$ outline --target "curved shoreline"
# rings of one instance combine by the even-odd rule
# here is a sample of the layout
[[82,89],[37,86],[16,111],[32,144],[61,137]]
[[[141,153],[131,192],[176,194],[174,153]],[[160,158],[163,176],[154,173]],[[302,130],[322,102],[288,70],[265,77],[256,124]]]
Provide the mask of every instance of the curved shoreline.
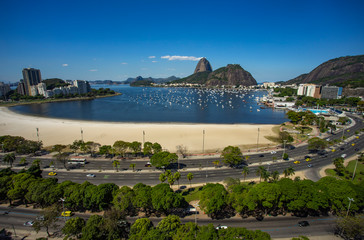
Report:
[[[136,141],[143,142],[143,136],[145,141],[156,142],[160,143],[164,149],[175,152],[178,145],[182,145],[186,147],[188,152],[202,152],[202,148],[204,147],[205,152],[215,152],[221,150],[228,145],[232,145],[236,146],[257,144],[258,132],[259,127],[259,144],[267,144],[272,143],[263,136],[270,136],[275,135],[271,128],[278,125],[271,124],[229,124],[159,123],[128,123],[72,120],[67,119],[49,118],[19,114],[12,111],[6,107],[0,107],[0,135],[6,135],[21,136],[30,140],[37,140],[37,127],[39,130],[39,138],[45,146],[57,144],[70,144],[75,140],[81,139],[81,130],[82,128],[84,141],[93,141],[105,145],[112,145],[115,141],[120,140],[131,142]],[[203,131],[205,131],[205,135],[203,137]]]

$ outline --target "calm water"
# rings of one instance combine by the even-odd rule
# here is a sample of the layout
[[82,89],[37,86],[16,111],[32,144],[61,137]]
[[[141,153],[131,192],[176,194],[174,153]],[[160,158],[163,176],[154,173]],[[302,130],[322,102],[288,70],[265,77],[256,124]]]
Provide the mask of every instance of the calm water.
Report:
[[245,92],[214,90],[202,90],[186,88],[151,88],[131,87],[127,85],[114,86],[102,85],[93,85],[92,88],[107,87],[123,94],[118,96],[85,101],[80,101],[49,103],[18,106],[13,107],[10,109],[18,113],[46,117],[98,121],[121,122],[168,122],[191,123],[247,123],[270,124],[279,124],[287,120],[285,114],[282,110],[277,111],[269,108],[263,109],[257,104],[256,97],[260,97],[267,93],[264,91],[251,91]]

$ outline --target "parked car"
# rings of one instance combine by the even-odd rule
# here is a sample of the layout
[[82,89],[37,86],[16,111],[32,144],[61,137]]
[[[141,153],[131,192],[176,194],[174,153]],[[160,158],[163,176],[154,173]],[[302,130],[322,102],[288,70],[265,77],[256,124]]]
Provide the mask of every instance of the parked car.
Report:
[[271,154],[276,154],[276,151],[271,151]]
[[312,164],[308,164],[307,167],[310,168],[314,166]]
[[296,160],[298,161],[294,161],[294,164],[300,164],[300,161]]
[[50,176],[54,176],[58,174],[55,172],[49,172],[48,175]]
[[95,174],[87,174],[86,177],[88,177],[92,178],[96,177]]
[[152,167],[151,163],[149,162],[148,161],[145,165],[145,167]]
[[306,158],[305,161],[308,162],[312,160],[311,158]]
[[346,158],[347,154],[342,154],[341,156],[342,158]]
[[311,225],[307,222],[309,221],[302,221],[298,222],[298,225],[301,227],[305,227]]

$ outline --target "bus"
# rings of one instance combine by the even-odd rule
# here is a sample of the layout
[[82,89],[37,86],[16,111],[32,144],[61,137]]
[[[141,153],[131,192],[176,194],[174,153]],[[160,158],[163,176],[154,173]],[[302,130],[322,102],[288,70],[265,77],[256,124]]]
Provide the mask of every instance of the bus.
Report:
[[83,165],[87,163],[86,159],[85,158],[81,158],[73,157],[74,158],[70,158],[68,161],[68,164],[81,164]]

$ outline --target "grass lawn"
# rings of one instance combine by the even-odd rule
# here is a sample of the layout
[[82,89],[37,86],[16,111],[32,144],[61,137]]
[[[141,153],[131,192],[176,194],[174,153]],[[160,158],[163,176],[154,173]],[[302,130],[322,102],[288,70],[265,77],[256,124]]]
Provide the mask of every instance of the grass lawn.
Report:
[[194,188],[186,189],[186,190],[182,192],[182,195],[188,203],[189,202],[196,200],[199,200],[200,198],[200,194],[202,187],[198,187]]
[[[342,176],[337,175],[336,171],[333,169],[326,169],[325,172],[328,176],[333,176],[343,180],[351,180],[353,175],[354,167],[355,169],[356,160],[352,160],[354,161],[350,161],[345,169],[344,175]],[[360,162],[359,161],[357,165],[355,177],[353,182],[356,183],[358,183],[364,180],[364,163]]]

